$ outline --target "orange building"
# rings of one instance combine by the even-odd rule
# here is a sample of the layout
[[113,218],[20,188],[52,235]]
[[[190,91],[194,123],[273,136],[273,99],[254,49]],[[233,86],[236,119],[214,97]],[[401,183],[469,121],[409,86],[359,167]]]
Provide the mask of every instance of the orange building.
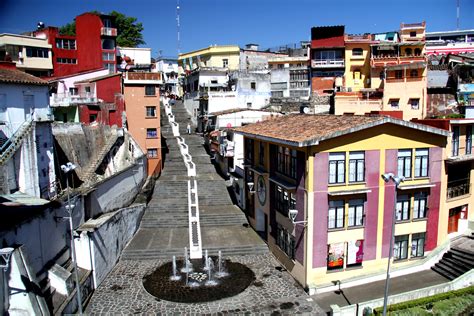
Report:
[[161,73],[141,72],[124,72],[123,91],[125,102],[128,129],[141,148],[147,155],[147,168],[149,176],[157,176],[161,172],[162,166],[161,143],[160,116],[160,100],[159,87],[162,83]]

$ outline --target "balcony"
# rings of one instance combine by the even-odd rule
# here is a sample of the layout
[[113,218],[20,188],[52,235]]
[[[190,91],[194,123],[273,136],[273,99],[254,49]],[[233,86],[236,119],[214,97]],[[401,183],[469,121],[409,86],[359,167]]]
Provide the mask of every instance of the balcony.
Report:
[[345,41],[348,42],[369,42],[373,39],[372,38],[371,34],[349,34],[345,35]]
[[416,23],[402,23],[400,24],[400,28],[401,30],[406,29],[423,28],[425,28],[426,24],[426,22],[420,22]]
[[73,105],[85,104],[98,103],[98,99],[93,93],[89,92],[82,93],[75,94],[65,93],[53,94],[50,98],[50,107],[65,107]]
[[127,72],[125,73],[124,82],[126,84],[163,84],[162,80],[161,73],[155,72]]
[[101,30],[101,36],[112,36],[116,37],[117,35],[117,29],[115,28],[106,27],[102,27]]
[[314,68],[340,68],[345,66],[345,64],[344,59],[312,59],[311,62],[311,67]]
[[460,179],[462,180],[449,181],[447,187],[447,199],[450,199],[466,195],[470,193],[470,183],[469,179]]

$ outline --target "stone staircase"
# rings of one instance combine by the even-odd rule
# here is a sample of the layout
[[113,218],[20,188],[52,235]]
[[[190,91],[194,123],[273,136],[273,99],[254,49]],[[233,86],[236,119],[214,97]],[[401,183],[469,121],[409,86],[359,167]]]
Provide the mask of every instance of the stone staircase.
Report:
[[25,136],[32,130],[34,122],[33,120],[28,120],[23,123],[18,129],[10,138],[6,140],[3,137],[3,142],[0,148],[0,165],[4,164],[11,158],[21,145]]
[[[175,255],[182,258],[184,251],[184,247],[189,247],[188,231],[189,227],[187,185],[188,181],[187,170],[163,107],[161,111],[162,123],[161,130],[162,138],[166,141],[167,151],[164,157],[164,167],[160,177],[156,182],[153,195],[143,216],[139,230],[122,254],[121,260],[137,260],[168,259]],[[194,134],[186,135],[186,127],[189,115],[180,101],[172,109],[181,134],[189,148],[189,153],[196,165],[200,220],[202,243],[202,248],[214,256],[220,249],[224,255],[239,255],[268,253],[268,247],[249,226],[245,215],[237,206],[233,205],[224,181],[217,173],[203,145],[203,140],[201,136]]]
[[456,240],[449,250],[443,255],[442,259],[431,268],[434,271],[442,275],[450,280],[453,280],[474,268],[474,239],[467,237],[463,237],[458,240]]

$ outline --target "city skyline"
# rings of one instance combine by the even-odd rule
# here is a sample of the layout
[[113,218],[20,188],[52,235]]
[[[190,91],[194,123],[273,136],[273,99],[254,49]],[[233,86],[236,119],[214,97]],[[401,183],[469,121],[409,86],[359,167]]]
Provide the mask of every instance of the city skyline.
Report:
[[[422,0],[414,1],[402,0],[395,3],[380,3],[372,0],[356,6],[345,0],[339,2],[338,8],[347,8],[337,11],[337,15],[326,13],[335,11],[333,4],[319,1],[300,0],[296,2],[279,0],[271,1],[264,0],[256,2],[245,0],[237,2],[204,0],[197,2],[186,0],[180,0],[180,52],[192,51],[212,45],[238,45],[242,47],[248,43],[258,43],[262,49],[310,39],[310,30],[312,26],[333,25],[346,25],[346,33],[356,34],[361,33],[373,33],[397,30],[401,22],[408,23],[426,21],[428,32],[455,30],[457,22],[456,13],[456,1],[433,4],[433,1]],[[143,37],[146,43],[141,47],[151,47],[153,58],[159,55],[177,57],[176,0],[166,0],[155,3],[145,0],[135,1],[133,7],[124,2],[112,4],[105,0],[101,0],[88,3],[78,0],[74,0],[65,4],[55,0],[45,2],[34,0],[6,0],[0,4],[0,33],[21,33],[34,30],[38,22],[44,22],[46,26],[61,26],[73,21],[76,16],[88,11],[96,10],[101,12],[108,13],[114,10],[135,18],[144,25]],[[460,9],[459,29],[474,29],[474,2],[460,0]],[[60,5],[65,8],[62,14],[56,14],[56,8]],[[36,4],[35,10],[28,9]]]

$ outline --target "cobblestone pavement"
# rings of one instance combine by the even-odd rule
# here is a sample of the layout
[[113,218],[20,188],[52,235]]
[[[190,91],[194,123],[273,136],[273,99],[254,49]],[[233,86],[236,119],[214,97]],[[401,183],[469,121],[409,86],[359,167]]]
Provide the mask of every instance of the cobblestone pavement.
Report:
[[144,260],[140,261],[128,260],[123,260],[119,262],[111,273],[95,292],[86,310],[89,315],[101,315],[141,314],[145,315],[196,314],[204,314],[219,315],[228,314],[251,315],[292,315],[296,314],[311,315],[326,315],[323,311],[309,296],[295,280],[285,270],[281,271],[281,267],[273,255],[269,254],[261,255],[231,256],[225,258],[247,265],[255,273],[256,279],[245,291],[235,296],[216,301],[204,303],[176,303],[158,299],[147,293],[142,284],[142,278],[166,262],[162,260]]

